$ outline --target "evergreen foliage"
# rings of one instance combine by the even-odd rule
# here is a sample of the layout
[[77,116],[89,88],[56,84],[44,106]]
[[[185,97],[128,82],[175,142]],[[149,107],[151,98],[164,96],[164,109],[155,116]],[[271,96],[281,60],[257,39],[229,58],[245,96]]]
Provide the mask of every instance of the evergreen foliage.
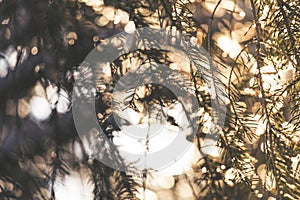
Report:
[[[186,82],[178,83],[183,88],[193,93],[203,111],[197,122],[200,130],[189,141],[196,143],[200,149],[203,138],[220,134],[217,146],[217,155],[208,154],[195,164],[191,173],[184,175],[193,191],[193,199],[300,199],[300,72],[300,30],[300,2],[296,0],[250,0],[236,1],[220,0],[213,3],[206,1],[172,0],[113,0],[105,1],[81,0],[0,0],[0,185],[0,199],[64,199],[58,196],[59,181],[63,181],[76,172],[82,181],[84,192],[93,191],[84,199],[139,199],[138,190],[142,187],[146,192],[146,180],[152,174],[127,174],[110,168],[95,159],[77,135],[72,114],[71,97],[75,78],[88,76],[88,72],[82,62],[91,50],[97,46],[102,40],[131,27],[149,27],[155,29],[161,28],[188,34],[208,51],[213,60],[208,71],[203,65],[207,61],[200,51],[189,43],[185,43],[190,63],[189,74],[185,76],[193,83],[187,86]],[[115,84],[128,70],[124,64],[126,60],[136,64],[147,64],[159,63],[170,66],[174,63],[168,56],[170,51],[144,48],[121,56],[110,64],[113,81],[104,83],[98,83],[96,94],[96,109],[99,122],[109,139],[113,140],[113,132],[120,130],[112,115],[111,106],[111,98]],[[141,99],[135,91],[128,99],[128,106],[137,111],[146,105],[158,104],[164,108],[179,100],[165,88],[149,83],[146,87],[148,95]],[[227,97],[212,99],[204,83],[213,78],[216,93]],[[34,114],[32,97],[43,106],[43,100],[37,97],[47,99],[49,107],[38,108],[39,112]],[[203,113],[213,117],[213,127],[207,131]],[[219,104],[226,104],[226,109],[213,110],[212,102]],[[77,95],[89,96],[93,91],[84,92],[81,87]],[[225,118],[225,125],[214,123],[215,118]],[[182,184],[182,176],[174,176],[176,185]],[[106,152],[108,157],[113,156],[122,163],[122,158],[117,155]],[[46,120],[38,120],[44,117],[39,113],[46,113]],[[201,76],[194,68],[201,67]],[[172,123],[176,125],[174,119],[168,118]],[[117,12],[121,19],[116,19]]]

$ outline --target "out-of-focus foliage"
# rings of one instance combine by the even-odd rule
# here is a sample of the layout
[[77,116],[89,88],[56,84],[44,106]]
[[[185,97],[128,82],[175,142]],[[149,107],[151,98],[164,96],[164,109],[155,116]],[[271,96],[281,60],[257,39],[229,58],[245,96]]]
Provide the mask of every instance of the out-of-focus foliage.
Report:
[[[0,0],[0,163],[0,199],[69,199],[72,192],[72,198],[87,199],[156,199],[300,199],[300,193],[300,128],[299,37],[299,15],[300,3],[296,0],[221,0],[217,1],[159,0],[80,0],[51,0],[47,1],[23,0]],[[175,32],[183,32],[188,34],[211,54],[215,68],[210,76],[215,77],[219,85],[226,86],[226,91],[216,87],[217,92],[226,93],[226,98],[218,100],[226,104],[227,114],[219,113],[225,120],[225,126],[213,123],[211,101],[205,79],[191,69],[190,64],[201,66],[202,58],[198,57],[196,49],[190,49],[189,59],[192,63],[183,63],[169,52],[154,50],[140,50],[121,57],[110,65],[109,79],[106,83],[97,85],[97,92],[82,88],[77,94],[89,96],[96,92],[96,105],[97,117],[107,136],[113,140],[113,133],[120,130],[113,118],[110,106],[114,83],[132,67],[138,66],[142,63],[160,62],[186,75],[187,79],[195,84],[191,87],[199,102],[201,109],[194,112],[200,114],[199,130],[193,142],[200,147],[203,137],[217,130],[221,135],[218,144],[208,156],[198,160],[188,174],[178,176],[160,177],[146,172],[135,176],[116,171],[93,159],[88,149],[84,150],[83,145],[76,133],[72,116],[71,93],[74,81],[80,76],[83,68],[80,64],[91,50],[106,38],[122,31],[129,33],[135,32],[138,27],[164,28]],[[145,105],[156,104],[167,107],[178,100],[165,88],[148,85],[143,90],[147,91],[147,98],[140,98],[138,89],[131,99],[129,106],[137,112],[143,110]]]

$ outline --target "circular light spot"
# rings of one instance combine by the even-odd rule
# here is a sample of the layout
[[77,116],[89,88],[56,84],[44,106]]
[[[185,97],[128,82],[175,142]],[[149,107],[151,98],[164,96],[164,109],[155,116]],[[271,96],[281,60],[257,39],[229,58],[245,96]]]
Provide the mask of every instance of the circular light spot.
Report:
[[119,24],[121,20],[120,16],[118,14],[116,17],[115,15],[114,24]]
[[37,55],[38,53],[38,48],[37,47],[33,47],[31,50],[31,54],[33,55]]
[[36,67],[35,65],[34,72],[37,73],[40,71],[40,66],[38,64]]
[[50,116],[52,111],[49,103],[45,98],[37,96],[33,96],[30,101],[30,111],[31,115],[35,120],[39,121],[43,121],[47,120]]
[[105,16],[109,21],[113,21],[115,16],[115,12],[113,7],[105,7],[102,12],[103,16]]
[[69,45],[74,45],[75,44],[75,40],[74,39],[70,39],[68,42]]
[[239,13],[240,17],[244,18],[246,15],[247,14],[243,11],[242,11]]
[[72,39],[77,40],[78,38],[77,34],[74,32],[69,32],[66,37],[68,38],[66,39]]
[[98,17],[96,19],[96,24],[100,26],[106,26],[109,22],[109,21],[107,17],[103,15],[104,16]]
[[129,21],[127,25],[124,27],[124,31],[128,33],[132,33],[136,30],[135,23],[133,21]]
[[120,17],[120,22],[123,24],[127,24],[129,21],[129,14],[125,12],[122,10],[118,10],[118,14]]
[[98,42],[99,41],[99,37],[97,36],[93,36],[93,42]]

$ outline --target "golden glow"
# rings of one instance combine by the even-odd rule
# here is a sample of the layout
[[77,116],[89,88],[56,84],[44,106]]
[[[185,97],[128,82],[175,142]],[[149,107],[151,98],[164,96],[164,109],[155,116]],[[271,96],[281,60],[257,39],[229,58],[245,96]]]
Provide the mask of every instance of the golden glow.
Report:
[[157,194],[152,191],[153,190],[145,189],[145,190],[141,187],[139,188],[138,188],[136,192],[134,193],[136,193],[136,197],[141,200],[158,200]]
[[259,136],[263,135],[265,133],[266,129],[266,120],[260,119],[262,120],[259,120],[256,131],[256,135]]
[[173,176],[166,176],[162,174],[156,173],[154,173],[148,176],[147,177],[146,183],[148,188],[154,190],[154,191],[170,189],[174,187],[175,183],[175,180]]
[[244,18],[245,16],[245,14],[241,8],[233,1],[229,0],[222,0],[216,10],[216,6],[218,2],[219,1],[204,1],[203,3],[204,8],[205,8],[211,13],[215,12],[214,16],[216,17],[220,17],[226,14],[226,12],[233,12],[233,15],[237,14],[240,18]]
[[69,32],[66,37],[68,39],[73,39],[77,40],[78,38],[77,34],[74,32]]
[[234,180],[237,175],[238,175],[238,170],[234,168],[232,168],[228,169],[225,173],[225,182],[230,186],[234,186]]
[[109,21],[113,21],[115,16],[115,9],[113,7],[107,6],[109,7],[104,7],[103,11],[102,12],[103,16],[105,16]]
[[193,188],[191,186],[190,182],[187,180],[179,180],[176,185],[175,189],[175,193],[179,198],[180,199],[194,199],[193,192]]
[[95,18],[97,19],[95,20],[97,25],[102,26],[106,26],[109,22],[108,18],[107,17],[103,15],[103,16]]
[[33,47],[31,50],[31,54],[33,55],[37,55],[38,53],[38,48],[37,47]]
[[81,0],[81,1],[86,3],[86,5],[94,7],[96,7],[100,6],[104,4],[103,0]]
[[274,191],[276,188],[276,182],[273,174],[271,173],[273,172],[267,171],[266,166],[266,164],[264,164],[260,165],[257,169],[257,173],[259,177],[263,183],[264,184],[265,184],[267,190],[272,191]]
[[114,19],[114,24],[119,24],[121,20],[121,17],[118,15],[116,15]]
[[228,55],[229,57],[234,58],[239,54],[241,50],[241,46],[237,41],[232,39],[229,37],[225,35],[220,35],[217,39],[218,46],[222,49],[224,53]]
[[75,40],[74,39],[70,39],[68,42],[69,45],[74,45],[75,44]]
[[135,23],[133,21],[129,21],[127,25],[124,27],[124,31],[128,33],[132,33],[136,30]]
[[128,13],[124,11],[119,9],[118,11],[118,15],[120,18],[120,22],[123,24],[127,24],[129,21],[129,14]]
[[97,36],[93,36],[93,42],[98,42],[99,41],[99,37]]
[[240,17],[243,17],[243,19],[246,15],[247,14],[243,11],[242,11],[239,13]]

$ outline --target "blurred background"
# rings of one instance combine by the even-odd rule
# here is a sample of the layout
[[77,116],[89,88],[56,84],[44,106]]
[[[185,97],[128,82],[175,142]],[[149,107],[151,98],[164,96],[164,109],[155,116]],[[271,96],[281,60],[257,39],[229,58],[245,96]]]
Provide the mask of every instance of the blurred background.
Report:
[[[75,200],[102,199],[184,200],[205,199],[300,199],[300,173],[299,91],[299,22],[300,1],[273,0],[103,0],[0,0],[0,187],[0,199],[40,199]],[[95,97],[96,114],[82,112],[84,116],[95,115],[106,136],[112,142],[95,144],[104,156],[111,157],[126,165],[121,158],[108,151],[106,145],[116,146],[134,152],[140,144],[128,139],[114,118],[111,104],[116,83],[121,77],[145,63],[160,63],[168,66],[171,71],[184,76],[189,86],[186,90],[197,98],[200,107],[188,114],[178,99],[166,88],[151,84],[135,88],[126,105],[131,117],[120,124],[130,129],[130,124],[141,125],[148,124],[153,113],[146,112],[149,107],[160,107],[167,110],[159,120],[164,122],[166,129],[161,136],[166,143],[152,143],[154,148],[168,144],[176,134],[185,134],[185,129],[181,128],[185,122],[183,116],[194,116],[198,119],[193,121],[199,128],[194,138],[185,138],[193,146],[176,166],[184,168],[183,172],[171,166],[167,175],[145,171],[125,173],[106,166],[93,157],[93,148],[89,149],[86,143],[97,140],[98,134],[93,127],[86,131],[96,138],[80,139],[74,124],[72,96],[76,95],[88,98]],[[119,32],[134,33],[141,27],[168,30],[172,33],[183,33],[189,35],[192,42],[204,48],[212,56],[211,74],[206,73],[200,74],[195,69],[203,67],[204,61],[195,48],[184,54],[156,49],[140,49],[123,55],[108,65],[107,71],[100,77],[95,91],[84,87],[74,88],[74,82],[80,78],[88,78],[91,72],[82,62],[90,52],[100,44],[106,44],[108,39]],[[210,75],[217,81],[216,92],[225,97],[217,100],[227,109],[216,112],[212,105],[211,91],[206,81]],[[217,144],[213,142],[203,144],[204,138],[220,134]],[[225,124],[219,124],[217,118],[225,118]]]

